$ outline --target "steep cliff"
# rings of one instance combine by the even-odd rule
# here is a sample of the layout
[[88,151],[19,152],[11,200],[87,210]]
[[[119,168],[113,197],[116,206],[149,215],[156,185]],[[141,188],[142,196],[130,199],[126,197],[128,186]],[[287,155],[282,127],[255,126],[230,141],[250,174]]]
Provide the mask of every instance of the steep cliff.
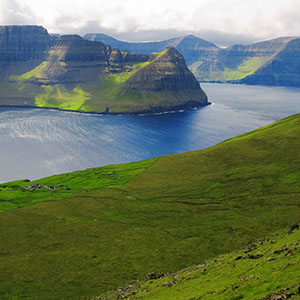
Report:
[[283,49],[266,64],[259,69],[252,75],[248,76],[241,80],[242,83],[252,84],[273,85],[298,86],[300,86],[300,39],[293,39],[287,43]]
[[41,63],[46,56],[47,52],[54,40],[48,33],[47,30],[40,26],[0,26],[0,79],[3,80],[13,74],[21,74],[31,69]]
[[191,72],[187,67],[181,54],[173,47],[169,47],[157,55],[140,69],[133,73],[125,82],[121,90],[121,94],[130,94],[137,102],[139,98],[156,98],[156,108],[150,103],[148,103],[144,110],[152,110],[171,109],[175,107],[184,107],[189,108],[200,105],[207,104],[207,97],[201,89],[199,83]]
[[246,46],[240,45],[235,45],[226,49],[220,49],[213,54],[204,58],[200,58],[193,64],[189,66],[199,81],[210,81],[240,83],[267,85],[300,86],[300,39],[293,37],[283,37]]
[[13,62],[22,62],[27,61],[31,59],[43,59],[47,50],[51,44],[52,40],[47,31],[47,30],[40,26],[0,26],[0,62],[4,62],[8,63]]
[[38,27],[9,26],[4,28],[0,45],[3,63],[0,67],[3,80],[0,84],[0,105],[26,105],[44,107],[51,107],[70,110],[92,111],[99,112],[124,112],[157,111],[203,105],[208,104],[207,99],[193,75],[186,66],[183,58],[175,49],[169,48],[163,52],[150,55],[142,54],[135,54],[117,49],[99,42],[86,40],[76,35],[69,35],[58,37],[50,37],[45,29]]
[[258,71],[273,60],[280,52],[284,50],[287,45],[294,38],[279,38],[272,40],[258,43],[246,46],[242,45],[235,45],[225,49],[221,49],[212,56],[210,60],[206,60],[202,63],[198,65],[196,64],[193,70],[197,78],[202,81],[239,82]]

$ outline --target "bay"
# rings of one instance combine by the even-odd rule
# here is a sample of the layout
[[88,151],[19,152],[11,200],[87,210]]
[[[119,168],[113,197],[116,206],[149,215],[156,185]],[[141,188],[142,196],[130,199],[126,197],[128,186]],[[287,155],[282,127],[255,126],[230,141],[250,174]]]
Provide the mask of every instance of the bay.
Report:
[[202,149],[216,144],[226,139],[255,129],[290,115],[300,112],[300,89],[293,88],[201,83],[201,85],[207,94],[212,105],[194,110],[150,115],[104,115],[86,114],[45,109],[0,107],[0,182],[27,178],[31,180],[51,175],[111,164],[130,162],[168,154],[178,153]]

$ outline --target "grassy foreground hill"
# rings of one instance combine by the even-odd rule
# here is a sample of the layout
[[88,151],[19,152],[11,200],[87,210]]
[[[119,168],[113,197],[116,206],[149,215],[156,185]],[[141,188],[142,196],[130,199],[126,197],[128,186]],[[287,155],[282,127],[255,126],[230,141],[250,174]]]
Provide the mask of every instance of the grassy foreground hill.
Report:
[[[239,249],[249,241],[267,236],[276,231],[299,222],[300,210],[300,172],[299,168],[300,124],[300,113],[257,130],[226,141],[208,149],[188,153],[172,155],[137,163],[91,169],[84,171],[54,176],[33,182],[21,181],[0,185],[0,278],[0,299],[28,299],[32,300],[53,299],[88,299],[114,289],[132,280],[143,279],[151,272],[172,272],[191,266],[204,263],[207,259]],[[293,273],[287,273],[293,269],[286,268],[286,287],[293,286]],[[269,286],[265,295],[277,292],[277,286]]]
[[132,282],[131,284],[122,286],[116,291],[109,292],[102,296],[93,300],[141,299],[146,300],[164,300],[169,299],[176,300],[199,299],[231,300],[236,299],[256,299],[265,300],[300,299],[300,281],[299,274],[300,252],[300,238],[299,225],[294,225],[288,230],[283,230],[266,238],[249,242],[243,249],[209,259],[206,260],[202,263],[171,274],[154,273],[148,274],[148,280]]

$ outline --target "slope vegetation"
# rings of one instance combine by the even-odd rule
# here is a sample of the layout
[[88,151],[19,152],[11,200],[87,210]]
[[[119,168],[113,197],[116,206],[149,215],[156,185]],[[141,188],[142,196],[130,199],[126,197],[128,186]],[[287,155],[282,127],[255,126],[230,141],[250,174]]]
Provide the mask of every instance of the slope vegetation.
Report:
[[125,285],[117,290],[96,298],[94,300],[138,299],[149,300],[157,300],[172,299],[176,300],[197,299],[213,299],[217,300],[248,299],[272,300],[291,299],[295,300],[300,298],[300,281],[299,276],[300,250],[300,238],[299,225],[294,225],[288,230],[281,231],[266,238],[249,242],[243,249],[209,259],[200,264],[185,269],[181,271],[169,274],[165,274],[158,272],[148,273],[148,280],[132,282],[130,285]]

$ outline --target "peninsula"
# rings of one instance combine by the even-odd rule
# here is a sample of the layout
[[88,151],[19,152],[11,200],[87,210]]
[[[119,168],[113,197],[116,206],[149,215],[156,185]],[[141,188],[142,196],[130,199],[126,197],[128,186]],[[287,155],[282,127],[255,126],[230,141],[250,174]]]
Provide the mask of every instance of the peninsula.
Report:
[[67,35],[58,37],[50,36],[45,28],[38,26],[2,26],[0,30],[0,76],[1,80],[0,89],[0,105],[46,107],[77,111],[107,113],[121,113],[156,112],[197,107],[209,104],[206,96],[192,72],[188,69],[182,56],[175,48],[171,46],[158,53],[146,54],[133,54],[127,51],[122,51],[100,42],[86,40],[77,35]]

